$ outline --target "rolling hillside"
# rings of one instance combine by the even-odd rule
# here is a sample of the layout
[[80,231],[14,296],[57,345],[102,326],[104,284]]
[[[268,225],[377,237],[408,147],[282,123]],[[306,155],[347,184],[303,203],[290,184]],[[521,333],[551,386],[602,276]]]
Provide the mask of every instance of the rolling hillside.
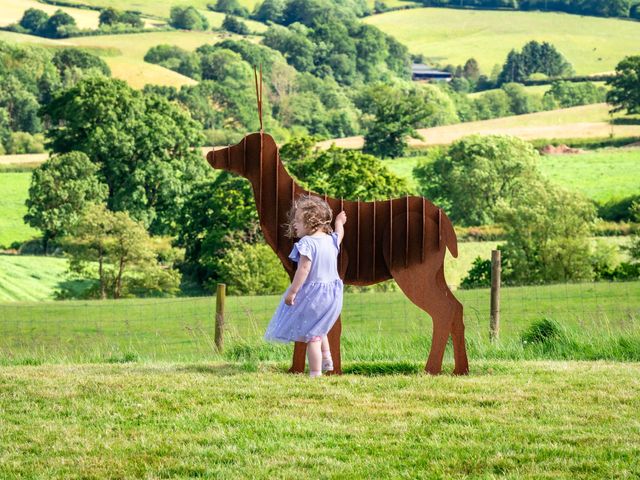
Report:
[[638,51],[638,40],[640,36],[640,22],[556,13],[466,10],[434,8],[422,8],[389,12],[368,17],[364,21],[395,37],[409,48],[410,52],[423,54],[432,62],[444,64],[463,64],[469,58],[473,57],[478,61],[483,72],[489,75],[495,64],[502,65],[509,51],[514,48],[519,49],[530,40],[547,41],[555,45],[573,66],[577,74],[592,74],[612,71],[617,63],[625,56]]

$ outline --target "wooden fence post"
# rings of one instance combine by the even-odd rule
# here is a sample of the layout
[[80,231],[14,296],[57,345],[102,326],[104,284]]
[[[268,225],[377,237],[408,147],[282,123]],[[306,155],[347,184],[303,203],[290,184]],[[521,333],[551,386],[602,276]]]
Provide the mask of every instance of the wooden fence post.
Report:
[[491,290],[490,313],[490,340],[493,342],[499,338],[500,318],[500,294],[501,272],[501,254],[500,250],[492,250],[491,261]]
[[226,292],[226,284],[217,284],[216,306],[215,329],[215,344],[218,352],[222,352],[223,347],[224,319],[224,308]]

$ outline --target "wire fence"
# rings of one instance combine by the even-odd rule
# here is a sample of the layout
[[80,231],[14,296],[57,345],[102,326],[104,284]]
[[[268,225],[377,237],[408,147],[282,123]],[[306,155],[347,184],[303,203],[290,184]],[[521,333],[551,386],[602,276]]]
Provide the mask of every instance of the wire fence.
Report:
[[[281,296],[227,296],[225,312],[224,353],[217,352],[214,344],[216,301],[214,296],[163,299],[130,299],[103,301],[67,301],[36,303],[0,303],[0,360],[4,362],[27,361],[126,361],[130,359],[145,359],[174,361],[225,358],[240,358],[244,355],[279,359],[288,358],[290,347],[273,347],[260,340]],[[500,308],[500,342],[515,341],[532,322],[549,317],[578,338],[588,339],[623,336],[640,339],[640,281],[563,284],[502,288]],[[432,320],[400,291],[387,292],[346,293],[342,315],[344,358],[377,358],[383,354],[388,357],[423,358],[428,350]],[[484,345],[489,343],[490,289],[456,290],[455,295],[464,305],[467,342]]]

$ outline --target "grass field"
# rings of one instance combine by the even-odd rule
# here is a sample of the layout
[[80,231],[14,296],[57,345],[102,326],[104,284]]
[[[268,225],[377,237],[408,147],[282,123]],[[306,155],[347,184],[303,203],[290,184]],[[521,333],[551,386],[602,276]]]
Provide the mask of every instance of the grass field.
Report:
[[17,173],[0,173],[0,246],[8,247],[13,241],[24,241],[38,235],[38,231],[25,224],[23,218],[27,211],[26,207],[24,203],[27,196],[31,177],[31,173],[27,172],[21,172]]
[[[577,154],[565,155],[547,155],[541,156],[538,166],[541,173],[555,183],[571,190],[580,192],[590,199],[602,202],[616,198],[620,198],[640,193],[640,148],[620,148],[618,149],[604,149]],[[413,168],[427,157],[419,156],[415,157],[405,157],[384,161],[391,171],[404,178],[415,188],[415,180],[412,176]]]
[[[617,118],[621,115],[610,116],[608,112],[610,107],[606,103],[596,104],[508,117],[436,127],[418,130],[425,140],[409,139],[409,146],[422,147],[434,145],[447,145],[464,136],[472,134],[500,134],[516,136],[525,140],[548,139],[586,138],[627,137],[640,137],[640,125],[614,125],[609,123],[611,118]],[[319,143],[320,148],[327,148],[332,144],[345,148],[362,148],[364,141],[362,136],[355,136],[324,141]]]
[[445,64],[464,64],[466,60],[473,57],[479,62],[481,70],[488,75],[496,64],[502,65],[511,49],[519,49],[530,40],[546,41],[552,43],[571,63],[577,74],[592,74],[613,71],[616,64],[625,56],[637,51],[637,40],[640,36],[640,22],[555,13],[466,10],[434,8],[422,8],[390,12],[369,17],[364,21],[394,36],[414,53],[423,53],[430,61]]
[[[287,360],[290,356],[290,346],[264,343],[261,338],[279,300],[279,296],[227,297],[225,315],[225,350],[222,355],[215,352],[213,339],[216,298],[204,297],[161,299],[129,299],[114,301],[76,301],[0,303],[0,363],[13,364],[51,362],[108,362],[129,360],[174,361],[221,360],[254,362]],[[467,342],[470,356],[477,359],[583,359],[640,360],[640,282],[596,283],[519,287],[504,287],[501,292],[501,326],[499,343],[489,344],[488,335],[490,295],[488,289],[458,290],[454,294],[464,304]],[[431,319],[400,292],[346,293],[343,311],[343,358],[348,361],[395,361],[420,362],[425,361],[431,335]],[[566,337],[548,344],[523,345],[519,340],[521,333],[533,322],[546,317],[559,322]]]
[[640,474],[637,413],[640,409],[640,365],[597,362],[491,362],[481,362],[469,377],[406,375],[377,376],[351,375],[310,380],[264,367],[249,373],[239,366],[219,363],[39,366],[3,368],[0,372],[0,445],[0,476],[4,478],[330,478],[517,478],[521,479],[564,478],[580,479],[635,478]]

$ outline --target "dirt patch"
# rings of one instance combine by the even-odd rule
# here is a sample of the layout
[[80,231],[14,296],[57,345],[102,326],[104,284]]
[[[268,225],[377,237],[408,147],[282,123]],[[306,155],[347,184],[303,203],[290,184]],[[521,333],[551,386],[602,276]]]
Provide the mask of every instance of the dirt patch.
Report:
[[576,154],[583,153],[585,150],[570,147],[565,144],[563,144],[556,146],[550,144],[543,147],[540,151],[541,154],[548,155],[571,154]]

